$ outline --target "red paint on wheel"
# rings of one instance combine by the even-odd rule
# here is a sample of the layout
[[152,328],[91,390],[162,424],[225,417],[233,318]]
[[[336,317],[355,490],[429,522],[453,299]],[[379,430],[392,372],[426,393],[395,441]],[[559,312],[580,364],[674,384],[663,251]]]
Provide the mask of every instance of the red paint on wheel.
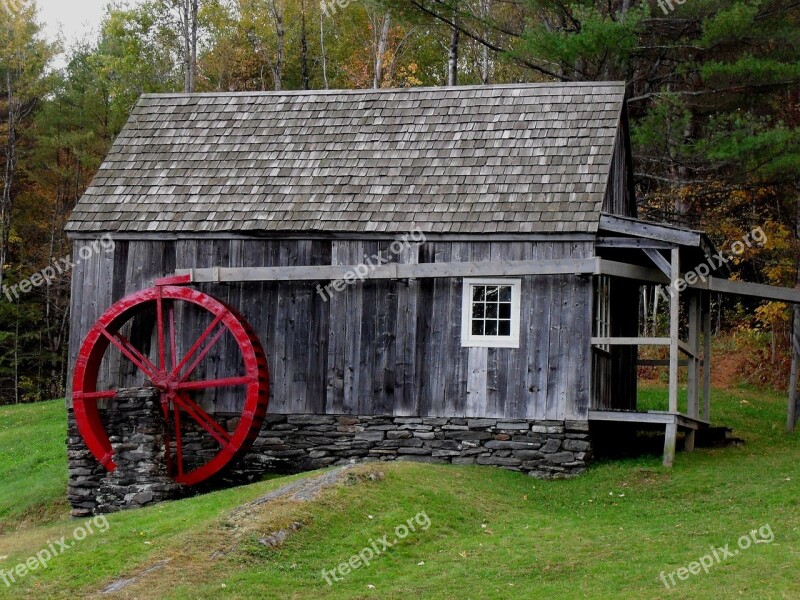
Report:
[[[171,474],[177,482],[188,485],[198,484],[216,474],[239,455],[248,450],[258,435],[267,410],[269,395],[269,377],[266,356],[252,327],[233,308],[203,293],[186,287],[160,285],[123,298],[106,311],[88,333],[81,347],[74,371],[72,394],[76,422],[89,450],[109,470],[114,471],[113,452],[96,401],[114,397],[114,390],[97,390],[98,375],[103,358],[110,347],[132,362],[162,393],[162,401],[166,398],[173,406],[175,417],[171,424],[165,403],[164,417],[176,431],[167,430],[167,439],[175,440],[177,460],[173,460],[169,447],[165,448],[168,466],[177,465],[177,471]],[[230,386],[242,388],[245,398],[239,424],[234,432],[229,433],[191,399],[190,392]],[[193,371],[226,331],[230,333],[241,351],[244,375],[200,381],[188,381]],[[180,302],[199,307],[212,315],[212,326],[206,329],[179,363],[176,359],[174,308]],[[180,418],[181,411],[219,443],[220,451],[204,464],[188,472],[183,471],[183,454]],[[135,316],[155,305],[157,320],[157,365],[153,363],[118,331]],[[166,364],[165,356],[166,348],[170,348],[170,365]],[[163,303],[169,303],[166,312]],[[165,314],[168,322],[163,323]]]

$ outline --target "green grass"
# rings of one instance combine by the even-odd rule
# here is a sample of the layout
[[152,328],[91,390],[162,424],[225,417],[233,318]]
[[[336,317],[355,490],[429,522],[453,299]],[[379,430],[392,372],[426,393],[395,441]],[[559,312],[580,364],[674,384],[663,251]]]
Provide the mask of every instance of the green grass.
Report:
[[12,525],[15,529],[43,521],[66,511],[65,489],[67,477],[66,468],[66,420],[63,400],[43,403],[0,407],[0,534]]
[[[800,598],[800,466],[797,437],[784,434],[785,399],[779,394],[746,389],[714,392],[712,420],[735,428],[736,435],[747,440],[743,447],[679,453],[673,470],[662,469],[658,456],[595,464],[586,475],[569,481],[544,482],[501,469],[404,464],[376,464],[359,467],[359,472],[383,472],[378,482],[361,477],[329,491],[310,504],[280,503],[241,519],[230,519],[231,509],[287,481],[280,479],[109,517],[110,530],[91,536],[9,589],[0,584],[0,598],[90,597],[110,581],[169,557],[170,564],[118,596],[134,598],[408,598],[720,598],[733,597]],[[21,493],[25,486],[6,478],[25,477],[38,492],[24,495],[28,508],[19,505],[3,518],[7,531],[0,539],[0,569],[8,569],[81,524],[47,512],[50,523],[12,530],[13,515],[31,514],[55,499],[51,485],[37,486],[37,478],[55,474],[51,462],[64,467],[62,407],[53,403],[19,418],[48,422],[58,443],[27,446],[16,460],[32,460],[27,470],[3,471],[0,504],[10,501],[9,486]],[[430,518],[430,528],[416,531],[365,566],[328,587],[321,575],[377,540],[422,511]],[[735,545],[737,538],[769,523],[775,541],[756,545],[667,590],[659,578],[698,559],[714,546]],[[267,549],[256,540],[293,522],[303,523],[278,549]],[[664,403],[666,391],[650,387],[641,394],[646,404]],[[2,439],[3,465],[15,462],[14,440]],[[32,450],[49,460],[28,458]],[[8,410],[12,419],[26,408]],[[219,549],[228,553],[212,558]]]

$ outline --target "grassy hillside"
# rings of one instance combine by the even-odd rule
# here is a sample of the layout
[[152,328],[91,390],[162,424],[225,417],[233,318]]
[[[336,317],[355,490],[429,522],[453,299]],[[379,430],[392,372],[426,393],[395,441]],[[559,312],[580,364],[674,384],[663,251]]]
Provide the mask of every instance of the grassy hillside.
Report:
[[66,420],[63,400],[36,404],[0,407],[0,534],[9,528],[18,529],[48,520],[67,511],[65,488],[67,479],[66,464]]
[[[781,395],[742,389],[714,394],[714,419],[734,427],[746,446],[679,454],[673,471],[661,469],[659,456],[598,464],[585,476],[573,480],[546,482],[503,470],[399,463],[365,465],[312,503],[282,501],[235,515],[234,508],[296,478],[281,478],[143,510],[109,516],[109,531],[93,534],[9,588],[0,581],[0,598],[91,597],[110,582],[169,559],[167,565],[117,594],[104,594],[103,598],[409,598],[707,598],[738,597],[791,598],[800,597],[800,535],[798,439],[782,433],[785,401]],[[63,503],[49,509],[64,481],[63,419],[60,404],[5,410],[4,419],[41,424],[41,440],[20,445],[14,436],[0,438],[3,468],[0,495],[4,533],[0,538],[0,569],[9,570],[63,535],[69,540],[80,521],[65,520]],[[737,540],[755,529],[758,542],[689,578],[666,589],[662,579],[711,552],[711,546],[737,550]],[[416,530],[370,561],[328,585],[322,575],[367,548],[381,548],[380,537],[392,541],[410,519]],[[283,544],[271,549],[257,540],[298,523]],[[655,387],[642,394],[650,405],[663,400],[664,390]],[[770,544],[757,531],[767,525],[774,537]],[[42,512],[35,527],[30,515]]]

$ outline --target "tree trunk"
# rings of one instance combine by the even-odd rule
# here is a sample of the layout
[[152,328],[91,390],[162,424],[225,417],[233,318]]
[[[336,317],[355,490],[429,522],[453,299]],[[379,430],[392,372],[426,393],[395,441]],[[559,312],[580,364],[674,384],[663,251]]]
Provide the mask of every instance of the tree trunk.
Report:
[[198,30],[198,0],[192,0],[191,19],[191,45],[190,68],[190,92],[195,92],[196,88],[197,66],[197,52]]
[[[384,56],[387,50],[390,25],[390,16],[388,13],[384,15],[380,33],[375,47],[374,66],[373,88],[378,89],[381,87],[383,76]],[[375,28],[377,30],[377,22]]]
[[448,67],[447,86],[458,86],[458,63],[459,55],[460,33],[458,26],[459,17],[458,10],[458,4],[455,2],[452,10],[452,23],[450,35],[450,40],[448,48]]
[[[458,86],[458,67],[459,45],[460,33],[457,27],[451,27],[451,32],[448,56],[448,73],[447,86]],[[454,23],[456,18],[454,14]]]
[[301,66],[303,85],[303,90],[310,90],[310,79],[308,63],[308,50],[306,24],[306,13],[305,0],[301,0]]
[[184,46],[184,90],[187,94],[195,92],[196,81],[198,10],[198,0],[182,0],[182,16],[181,21]]
[[320,37],[321,53],[322,69],[324,89],[329,89],[329,84],[327,74],[327,63],[325,43],[324,22],[324,12],[320,10]]
[[17,113],[16,100],[14,96],[14,91],[10,70],[6,75],[6,86],[8,109],[8,120],[6,150],[6,158],[3,176],[3,187],[0,199],[0,289],[4,282],[4,269],[8,261],[10,231],[11,227],[11,217],[13,205],[13,195],[12,191],[16,169],[16,145]]
[[277,41],[277,47],[276,60],[272,67],[273,75],[274,91],[282,91],[282,79],[284,58],[285,42],[284,16],[283,9],[282,0],[272,0],[272,11],[275,22]]

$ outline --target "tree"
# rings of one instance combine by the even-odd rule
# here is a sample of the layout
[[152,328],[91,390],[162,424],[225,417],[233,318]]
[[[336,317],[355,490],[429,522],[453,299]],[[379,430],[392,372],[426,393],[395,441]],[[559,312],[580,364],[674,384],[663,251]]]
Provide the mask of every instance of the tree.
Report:
[[0,28],[0,84],[3,90],[0,110],[5,113],[5,123],[0,135],[2,139],[2,177],[0,192],[0,288],[3,284],[5,266],[9,257],[9,245],[15,201],[21,187],[17,177],[20,157],[20,146],[25,129],[40,99],[47,89],[46,67],[54,54],[55,47],[42,39],[40,26],[37,22],[35,5],[20,4],[17,10],[10,11]]

